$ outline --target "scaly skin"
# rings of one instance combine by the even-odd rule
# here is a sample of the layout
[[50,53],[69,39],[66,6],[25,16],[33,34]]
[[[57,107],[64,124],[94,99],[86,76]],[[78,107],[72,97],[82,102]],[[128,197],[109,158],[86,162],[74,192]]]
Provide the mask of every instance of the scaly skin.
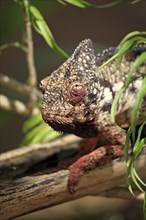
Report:
[[[42,116],[45,122],[49,124],[54,130],[61,131],[65,133],[71,133],[82,137],[86,140],[79,153],[76,157],[60,163],[61,167],[69,169],[70,171],[68,186],[69,191],[73,193],[77,186],[80,178],[86,170],[93,169],[97,165],[105,164],[117,157],[123,156],[123,146],[125,142],[125,132],[120,128],[126,128],[130,126],[131,122],[131,111],[133,107],[135,96],[142,82],[143,75],[145,74],[145,66],[141,65],[139,69],[134,73],[134,77],[138,77],[137,80],[132,82],[126,91],[119,100],[116,115],[116,121],[118,125],[113,124],[111,120],[111,116],[110,112],[112,103],[117,92],[124,84],[127,78],[127,74],[132,64],[138,55],[142,52],[146,50],[146,45],[142,44],[136,47],[123,56],[122,61],[116,60],[101,69],[99,66],[116,52],[117,48],[110,48],[101,52],[95,56],[93,46],[91,40],[88,39],[81,42],[72,55],[68,60],[49,76],[42,80],[40,86],[44,95],[42,105]],[[146,95],[142,104],[142,111],[138,116],[138,123],[141,124],[145,119],[144,114],[146,114]],[[104,146],[99,146],[95,151],[96,144],[102,142],[103,138],[106,143]]]

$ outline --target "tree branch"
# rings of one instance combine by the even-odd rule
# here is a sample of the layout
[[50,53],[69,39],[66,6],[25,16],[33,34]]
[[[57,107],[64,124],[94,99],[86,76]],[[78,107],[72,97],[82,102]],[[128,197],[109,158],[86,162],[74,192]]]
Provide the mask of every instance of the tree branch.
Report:
[[[40,172],[38,166],[37,172],[31,174],[29,170],[29,176],[22,177],[12,181],[8,180],[10,182],[0,184],[1,190],[0,200],[1,210],[0,216],[4,219],[9,219],[52,206],[79,198],[88,195],[97,195],[101,196],[128,199],[133,199],[133,196],[127,191],[126,176],[126,164],[123,158],[115,160],[111,163],[86,173],[82,178],[76,193],[72,195],[68,193],[67,187],[68,175],[68,170],[60,170],[56,168],[44,168],[44,170]],[[62,139],[55,140],[47,144],[38,144],[34,146],[18,149],[2,154],[0,159],[1,167],[1,171],[8,175],[12,175],[13,167],[17,174],[22,175],[22,171],[25,171],[33,165],[63,150],[70,147],[76,140],[77,142],[82,139],[72,135],[68,135],[61,138]],[[143,169],[146,165],[145,157],[146,157],[145,148],[141,155],[137,158],[135,166],[141,178],[146,180],[146,176],[145,169]],[[135,190],[136,198],[139,199],[143,199],[143,195],[137,190]],[[2,180],[4,180],[3,175],[1,175]]]
[[[6,75],[1,73],[0,76],[0,83],[1,85],[13,90],[21,94],[25,95],[30,96],[30,94],[32,90],[33,89],[29,86],[10,77]],[[41,91],[40,93],[35,87],[33,91],[37,97],[41,99],[42,97]]]
[[23,0],[25,11],[24,19],[25,23],[26,31],[26,39],[27,51],[26,56],[28,67],[29,76],[28,78],[28,82],[32,89],[32,92],[30,94],[30,101],[28,106],[30,110],[33,110],[34,107],[37,99],[35,93],[33,91],[35,87],[36,89],[37,79],[37,75],[35,66],[34,61],[34,50],[33,45],[32,32],[30,19],[29,2],[28,0]]
[[5,110],[14,112],[24,116],[30,116],[32,114],[37,114],[39,113],[39,109],[38,108],[34,108],[32,113],[31,111],[30,113],[30,111],[26,105],[22,102],[18,100],[14,100],[10,99],[6,96],[1,94],[0,97],[0,107]]
[[37,144],[30,146],[14,149],[16,150],[9,151],[5,153],[1,154],[0,160],[1,170],[1,178],[4,179],[8,180],[10,178],[15,177],[21,174],[22,174],[34,165],[46,159],[47,158],[64,150],[68,150],[72,149],[76,150],[79,149],[79,144],[76,143],[82,140],[82,139],[74,135],[67,135],[65,136],[59,138],[59,139],[51,141],[52,142],[41,144]]
[[[99,168],[99,167],[89,172],[81,178],[78,189],[75,194],[69,194],[67,188],[68,174],[68,170],[51,169],[47,169],[43,171],[27,176],[21,178],[8,183],[2,184],[0,185],[1,189],[1,194],[0,201],[1,209],[0,214],[2,219],[10,219],[32,212],[59,204],[89,195],[100,195],[105,192],[112,192],[111,196],[116,197],[116,192],[118,191],[113,191],[113,189],[120,189],[120,185],[122,184],[122,193],[123,191],[123,184],[126,189],[126,165],[124,159],[118,159],[107,165]],[[145,157],[146,155],[144,151],[144,154],[139,156],[136,161],[136,168],[141,178],[146,179],[145,166]],[[126,198],[121,192],[120,197]],[[139,192],[136,191],[138,197]],[[132,194],[131,197],[129,198],[133,199]]]
[[38,110],[35,106],[38,97],[40,98],[42,97],[36,87],[37,81],[37,75],[34,62],[33,42],[32,38],[32,34],[30,18],[29,9],[29,4],[28,0],[23,0],[25,11],[25,17],[24,15],[26,30],[26,44],[27,48],[25,48],[26,50],[26,55],[28,67],[29,76],[28,78],[28,82],[29,86],[15,80],[7,76],[2,74],[0,77],[0,83],[5,86],[18,92],[22,94],[29,95],[30,100],[27,106],[23,103],[17,100],[12,100],[3,95],[1,95],[1,101],[0,105],[3,109],[16,112],[16,113],[27,116],[34,114],[39,111]]
[[33,47],[32,32],[30,19],[29,8],[29,4],[27,0],[24,0],[25,4],[24,2],[25,8],[25,19],[26,33],[26,37],[27,51],[26,55],[29,73],[29,75],[28,82],[30,86],[35,87],[37,82],[37,77],[36,70],[34,62],[34,51]]

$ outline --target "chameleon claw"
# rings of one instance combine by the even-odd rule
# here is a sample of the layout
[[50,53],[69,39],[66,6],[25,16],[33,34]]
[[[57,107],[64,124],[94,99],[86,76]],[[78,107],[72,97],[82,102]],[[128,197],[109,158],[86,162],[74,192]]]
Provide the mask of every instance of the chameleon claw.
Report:
[[71,165],[69,169],[69,173],[68,186],[68,190],[71,194],[75,193],[78,187],[79,182],[81,177],[84,173],[82,169],[78,166],[78,163],[74,163],[76,164]]

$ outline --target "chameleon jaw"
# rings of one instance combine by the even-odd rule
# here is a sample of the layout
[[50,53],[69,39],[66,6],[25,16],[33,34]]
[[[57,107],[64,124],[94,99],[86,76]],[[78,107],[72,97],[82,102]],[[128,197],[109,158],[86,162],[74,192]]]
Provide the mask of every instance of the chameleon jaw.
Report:
[[71,118],[64,117],[59,115],[45,114],[42,115],[42,116],[45,122],[49,124],[55,124],[56,123],[62,125],[60,124],[64,125],[73,123],[73,119]]
[[45,114],[42,115],[42,116],[45,122],[55,130],[55,131],[62,132],[66,134],[73,134],[83,138],[87,137],[86,138],[94,136],[98,135],[97,134],[97,130],[95,126],[94,127],[94,123],[90,122],[85,122],[83,123],[77,122],[71,118],[64,117],[59,115],[55,115],[47,113]]

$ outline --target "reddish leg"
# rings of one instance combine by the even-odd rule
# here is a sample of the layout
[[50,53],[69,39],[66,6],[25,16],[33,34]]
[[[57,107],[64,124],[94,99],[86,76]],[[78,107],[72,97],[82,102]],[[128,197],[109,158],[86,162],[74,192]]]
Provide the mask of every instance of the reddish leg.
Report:
[[70,169],[68,168],[74,163],[82,156],[91,152],[95,149],[97,142],[98,138],[97,137],[93,137],[89,139],[84,139],[81,143],[81,148],[78,154],[73,158],[69,158],[64,160],[60,162],[59,161],[59,165],[58,163],[59,167],[66,169]]
[[87,170],[91,170],[98,166],[104,165],[112,161],[114,158],[121,157],[124,155],[124,150],[123,146],[117,145],[113,145],[109,146],[104,146],[100,147],[92,152],[79,158],[71,165],[68,168],[70,172],[69,175],[68,185],[68,189],[70,193],[74,193],[78,185],[80,178]]

